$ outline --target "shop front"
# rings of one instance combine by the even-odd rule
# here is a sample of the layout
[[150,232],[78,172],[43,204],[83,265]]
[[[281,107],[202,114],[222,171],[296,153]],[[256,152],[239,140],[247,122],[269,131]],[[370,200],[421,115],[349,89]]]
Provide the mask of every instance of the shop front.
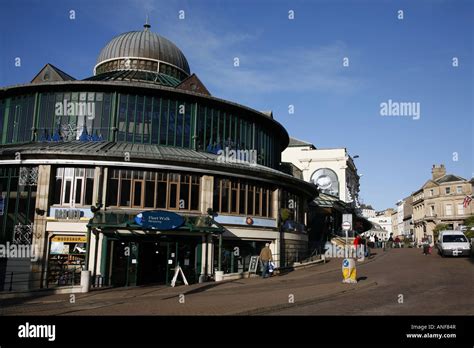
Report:
[[80,283],[80,271],[84,268],[87,248],[87,238],[85,234],[80,235],[66,234],[56,234],[51,237],[49,245],[47,281],[48,287],[55,286],[76,285]]
[[[93,286],[136,286],[150,284],[170,284],[178,265],[182,270],[189,284],[205,280],[212,274],[211,262],[213,255],[212,245],[218,244],[218,238],[224,229],[208,216],[182,216],[175,213],[164,211],[148,211],[151,220],[163,221],[163,217],[182,218],[182,225],[166,226],[161,224],[160,229],[137,220],[137,216],[143,218],[144,214],[135,214],[111,212],[97,213],[88,225],[90,239],[97,241],[97,247],[93,248],[86,258],[86,263],[91,271],[93,279]],[[178,279],[177,284],[181,283],[182,279]]]

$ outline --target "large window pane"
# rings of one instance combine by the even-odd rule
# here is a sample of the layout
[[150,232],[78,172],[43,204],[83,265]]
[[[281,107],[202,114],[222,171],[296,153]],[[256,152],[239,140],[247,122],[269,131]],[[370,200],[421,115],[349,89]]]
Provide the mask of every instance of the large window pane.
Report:
[[82,203],[82,189],[83,179],[81,178],[77,178],[75,182],[75,199],[74,201],[76,205],[81,205]]
[[130,179],[126,179],[122,178],[121,181],[120,203],[121,206],[130,206],[131,185],[131,183]]
[[127,104],[128,96],[126,95],[121,94],[120,97],[119,113],[118,118],[118,141],[125,141],[126,129],[126,124]]
[[127,117],[128,128],[127,131],[127,142],[132,142],[133,140],[133,136],[135,129],[135,118],[136,100],[136,96],[129,96],[128,100]]
[[191,195],[191,205],[190,209],[193,210],[198,210],[199,208],[199,200],[200,182],[200,178],[197,176],[192,175]]
[[188,175],[181,175],[180,192],[180,197],[179,208],[182,209],[189,209],[189,205],[190,201],[189,197],[190,189],[189,191],[190,181],[190,176]]
[[168,132],[168,145],[174,146],[175,145],[176,127],[176,120],[177,122],[176,115],[176,102],[174,101],[170,101],[169,115]]
[[160,143],[161,145],[165,145],[167,144],[168,124],[168,114],[169,100],[163,99],[162,104],[160,134]]
[[61,200],[62,184],[62,178],[56,178],[55,182],[54,191],[54,195],[53,204],[61,204]]
[[155,182],[153,181],[147,180],[145,185],[145,207],[149,208],[153,208],[154,207],[155,197]]

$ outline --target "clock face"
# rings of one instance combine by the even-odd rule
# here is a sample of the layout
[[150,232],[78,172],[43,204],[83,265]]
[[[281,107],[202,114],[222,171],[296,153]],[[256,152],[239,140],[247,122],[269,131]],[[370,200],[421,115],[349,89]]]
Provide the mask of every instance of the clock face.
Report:
[[336,174],[333,170],[326,168],[316,170],[311,177],[311,181],[316,185],[321,192],[335,196],[339,196],[339,183],[338,178]]
[[332,182],[331,178],[326,175],[320,175],[316,180],[316,185],[322,189],[329,189],[331,186]]

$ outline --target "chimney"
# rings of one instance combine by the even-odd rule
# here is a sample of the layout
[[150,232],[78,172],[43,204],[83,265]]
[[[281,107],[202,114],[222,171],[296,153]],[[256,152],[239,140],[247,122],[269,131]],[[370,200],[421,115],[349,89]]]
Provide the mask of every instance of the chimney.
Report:
[[445,175],[446,175],[446,170],[444,164],[440,164],[442,165],[433,165],[432,168],[432,179],[435,180],[440,178]]

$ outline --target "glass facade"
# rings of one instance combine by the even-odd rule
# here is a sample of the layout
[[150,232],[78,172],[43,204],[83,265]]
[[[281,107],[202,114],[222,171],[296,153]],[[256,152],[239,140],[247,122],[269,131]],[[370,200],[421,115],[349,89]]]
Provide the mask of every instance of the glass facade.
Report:
[[24,167],[2,166],[0,169],[0,242],[4,243],[12,240],[13,236],[14,226],[19,224],[24,225],[28,225],[32,224],[34,220],[34,216],[36,200],[36,183],[32,182],[27,176],[38,167]]
[[[84,140],[110,140],[109,136],[111,124],[111,109],[112,98],[110,93],[80,92],[70,92],[66,93],[43,93],[39,94],[39,110],[37,114],[36,130],[37,129],[36,139],[40,141],[61,141]],[[29,141],[29,139],[23,141]]]
[[280,139],[269,127],[253,120],[246,114],[237,114],[204,104],[153,95],[144,95],[85,91],[73,92],[40,93],[8,98],[0,100],[0,144],[7,144],[34,141],[111,141],[179,147],[217,154],[222,150],[254,150],[258,164],[276,168],[280,161]]

